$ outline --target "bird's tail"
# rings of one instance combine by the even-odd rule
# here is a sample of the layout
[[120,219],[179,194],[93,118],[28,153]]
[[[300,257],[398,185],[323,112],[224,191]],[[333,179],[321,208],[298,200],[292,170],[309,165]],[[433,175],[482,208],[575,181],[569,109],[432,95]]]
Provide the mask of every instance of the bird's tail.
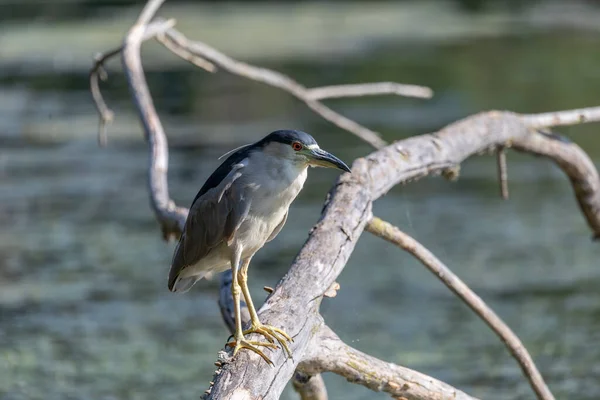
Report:
[[201,279],[202,276],[192,276],[182,277],[182,272],[187,268],[189,268],[184,261],[183,252],[183,244],[184,236],[182,235],[175,249],[168,277],[168,289],[172,292],[177,292],[182,293],[187,291],[194,285],[197,280]]
[[178,276],[174,279],[169,281],[168,287],[171,292],[183,293],[188,291],[198,280],[202,279],[202,275],[196,276],[187,277],[183,278]]
[[192,268],[194,267],[185,262],[183,254],[183,246],[184,236],[182,235],[175,249],[168,278],[168,289],[172,292],[182,293],[187,291],[199,280],[205,278],[209,279],[212,275],[212,271],[205,271],[197,272],[192,275],[185,273],[188,268]]

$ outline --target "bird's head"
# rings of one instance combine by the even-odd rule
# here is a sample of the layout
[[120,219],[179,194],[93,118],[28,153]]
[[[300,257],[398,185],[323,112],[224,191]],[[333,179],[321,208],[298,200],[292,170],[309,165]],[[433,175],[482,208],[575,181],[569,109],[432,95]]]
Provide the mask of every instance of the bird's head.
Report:
[[274,156],[286,159],[301,165],[316,167],[334,168],[349,172],[352,170],[342,161],[331,153],[321,149],[313,137],[305,132],[294,130],[278,130],[270,134],[260,141],[263,147],[264,151]]

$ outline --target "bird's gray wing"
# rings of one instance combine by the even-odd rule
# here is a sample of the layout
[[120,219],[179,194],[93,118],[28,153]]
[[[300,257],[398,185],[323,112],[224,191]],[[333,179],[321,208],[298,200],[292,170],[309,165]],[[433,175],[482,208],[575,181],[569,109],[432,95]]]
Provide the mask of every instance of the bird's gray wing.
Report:
[[285,224],[287,219],[288,213],[288,211],[287,210],[281,221],[275,228],[266,241],[267,242],[268,242],[274,239],[279,233]]
[[169,275],[169,289],[172,289],[179,275],[186,267],[194,265],[204,257],[214,248],[224,241],[230,242],[236,231],[247,216],[250,206],[250,201],[243,188],[233,185],[241,176],[246,163],[242,161],[234,166],[228,175],[215,187],[196,199],[190,209],[182,235],[175,250]]

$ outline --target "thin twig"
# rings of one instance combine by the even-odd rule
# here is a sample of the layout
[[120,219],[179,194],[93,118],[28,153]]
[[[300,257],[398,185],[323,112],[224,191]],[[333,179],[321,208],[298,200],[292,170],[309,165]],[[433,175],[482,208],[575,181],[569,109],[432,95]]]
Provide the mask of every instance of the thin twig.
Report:
[[[142,11],[139,16],[134,26],[143,26],[148,25],[157,12],[160,7],[161,7],[165,0],[148,0]],[[130,32],[131,34],[131,29]]]
[[504,147],[499,147],[496,154],[497,163],[498,179],[500,187],[500,192],[502,199],[507,200],[509,199],[508,179],[507,168],[506,152]]
[[519,339],[494,311],[445,265],[426,248],[412,237],[401,231],[396,227],[374,216],[364,229],[371,233],[388,241],[408,252],[420,261],[452,291],[472,309],[498,336],[502,340],[521,367],[537,396],[541,400],[554,400],[554,397],[545,383],[527,350]]
[[[99,53],[94,56],[94,62],[89,74],[90,84],[90,89],[99,117],[98,138],[98,142],[101,147],[106,146],[107,141],[106,128],[112,122],[114,117],[114,113],[107,105],[102,95],[99,85],[99,80],[105,81],[108,77],[104,65],[107,60],[121,53],[123,46],[118,47],[103,53]],[[171,19],[167,20],[157,19],[147,26],[141,41],[145,41],[171,28],[175,25],[175,19]]]
[[386,143],[379,134],[334,111],[319,101],[314,99],[309,95],[309,91],[304,86],[287,76],[275,71],[254,66],[234,59],[206,44],[198,41],[191,41],[174,28],[164,33],[175,43],[188,51],[219,66],[230,73],[241,76],[279,88],[291,94],[308,105],[313,111],[342,129],[354,134],[377,149],[384,147]]
[[600,121],[600,106],[569,110],[535,114],[525,114],[521,116],[525,123],[532,128],[540,128],[558,126],[563,126],[574,125],[589,122]]
[[113,121],[114,113],[107,105],[103,98],[99,85],[99,79],[105,81],[107,78],[107,73],[103,66],[105,61],[121,52],[121,47],[102,53],[94,55],[94,63],[89,75],[90,83],[90,90],[99,116],[98,137],[98,143],[101,147],[105,147],[107,142],[106,127]]
[[308,97],[314,100],[319,100],[331,98],[356,97],[373,95],[392,94],[408,97],[423,98],[427,99],[433,97],[433,92],[430,88],[422,86],[405,84],[401,84],[393,82],[377,82],[375,83],[335,85],[318,87],[307,89]]
[[346,344],[328,326],[322,325],[317,332],[306,357],[298,367],[313,374],[320,372],[330,372],[340,375],[349,381],[366,387],[374,391],[388,393],[395,399],[410,400],[478,400],[456,388],[434,378],[408,368],[381,360],[364,353]]
[[156,35],[156,40],[165,46],[169,50],[176,55],[192,64],[201,68],[211,73],[216,72],[217,68],[214,64],[188,51],[183,47],[174,42],[167,36],[163,34]]

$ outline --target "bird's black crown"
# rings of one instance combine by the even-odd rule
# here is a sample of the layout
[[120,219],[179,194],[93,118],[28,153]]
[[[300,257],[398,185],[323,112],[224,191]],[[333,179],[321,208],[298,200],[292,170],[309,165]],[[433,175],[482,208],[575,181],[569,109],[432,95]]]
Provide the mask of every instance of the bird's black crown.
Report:
[[193,203],[201,196],[211,189],[217,186],[230,172],[233,166],[241,161],[248,156],[251,152],[262,148],[268,144],[273,142],[277,142],[291,145],[295,141],[301,142],[305,146],[317,144],[314,138],[310,135],[304,132],[296,130],[278,130],[271,133],[256,143],[248,145],[238,149],[229,155],[225,161],[215,170],[202,187],[194,199]]
[[306,146],[313,145],[317,144],[316,140],[309,134],[301,131],[295,130],[278,130],[271,133],[261,140],[259,143],[264,146],[265,145],[272,142],[277,142],[285,144],[291,144],[296,141],[301,143]]

